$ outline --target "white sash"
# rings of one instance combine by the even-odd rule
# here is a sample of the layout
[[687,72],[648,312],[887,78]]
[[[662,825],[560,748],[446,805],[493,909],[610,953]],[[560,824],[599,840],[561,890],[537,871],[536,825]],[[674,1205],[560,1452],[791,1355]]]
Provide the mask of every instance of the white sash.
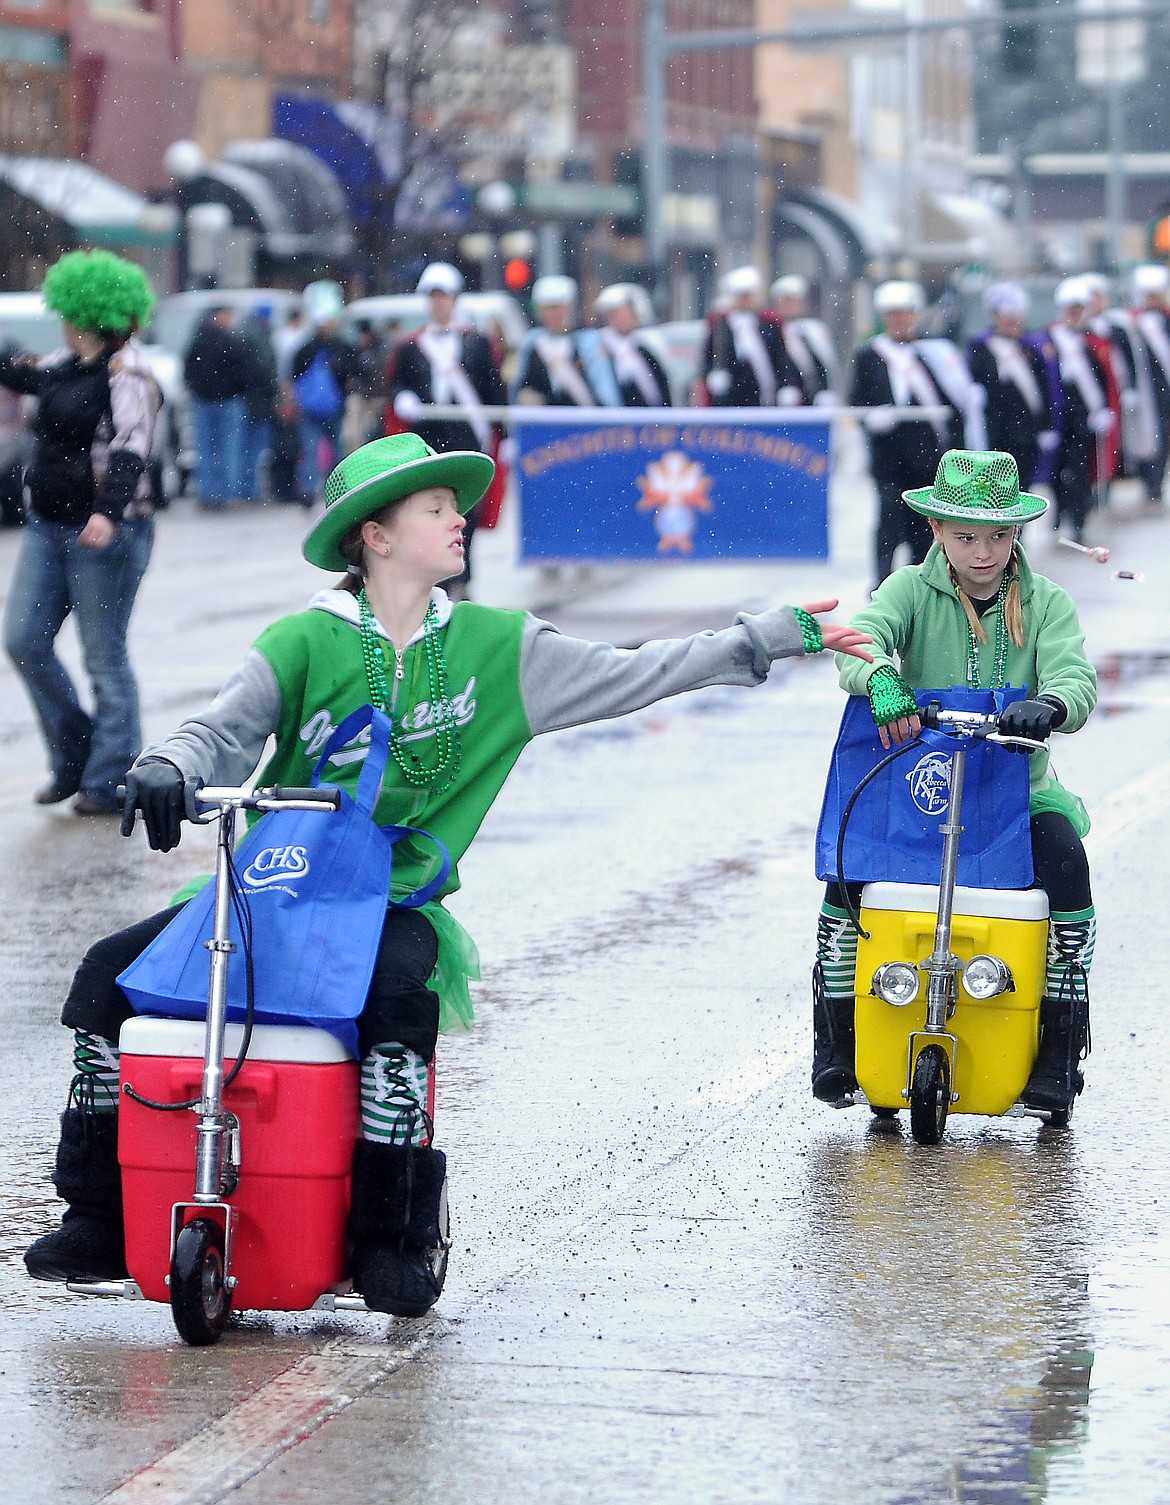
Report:
[[466,410],[467,421],[474,433],[480,448],[486,452],[490,448],[491,429],[486,419],[476,411],[482,403],[462,364],[462,333],[457,329],[429,326],[418,335],[418,343],[431,369],[432,401],[436,406],[457,405]]
[[[899,342],[883,334],[873,338],[872,346],[888,367],[893,402],[898,406],[942,406],[942,397],[912,344]],[[932,425],[940,441],[945,444],[947,435],[945,422],[934,420]]]
[[571,398],[575,405],[586,407],[597,406],[593,394],[575,362],[575,348],[570,335],[554,335],[545,331],[536,336],[535,347],[548,372],[553,390]]
[[1000,382],[1015,385],[1033,416],[1038,416],[1043,412],[1044,400],[1033,369],[1019,340],[997,335],[990,335],[987,344],[995,360]]
[[618,331],[608,327],[601,332],[601,340],[613,363],[619,386],[628,382],[635,384],[649,406],[663,406],[663,398],[659,386],[642,350],[632,335],[623,335]]
[[1160,366],[1168,384],[1170,384],[1170,335],[1164,314],[1157,309],[1145,309],[1136,313],[1135,318],[1143,338]]
[[756,377],[762,407],[775,405],[777,393],[777,378],[761,336],[758,316],[747,310],[730,310],[726,316],[731,331],[737,360],[750,365]]
[[1085,334],[1059,321],[1050,327],[1049,333],[1057,350],[1061,380],[1076,385],[1090,416],[1107,407],[1107,399],[1093,370],[1089,358]]

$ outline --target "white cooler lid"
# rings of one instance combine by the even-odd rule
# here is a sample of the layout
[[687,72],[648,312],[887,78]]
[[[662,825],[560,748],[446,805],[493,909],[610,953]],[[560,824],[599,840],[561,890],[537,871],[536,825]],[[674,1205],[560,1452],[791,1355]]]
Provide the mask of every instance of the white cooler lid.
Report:
[[[307,1026],[257,1025],[253,1031],[248,1053],[248,1060],[275,1062],[325,1064],[343,1062],[355,1059],[343,1043],[330,1032]],[[177,1020],[141,1015],[127,1020],[120,1031],[119,1050],[126,1055],[203,1058],[206,1026],[203,1021]],[[225,1061],[234,1061],[243,1036],[243,1025],[229,1022],[225,1030]]]
[[[952,911],[957,915],[1024,920],[1046,920],[1050,912],[1048,895],[1041,889],[1015,890],[986,890],[956,886]],[[937,913],[939,889],[937,885],[922,885],[903,883],[878,882],[865,885],[862,897],[862,905],[874,910]]]

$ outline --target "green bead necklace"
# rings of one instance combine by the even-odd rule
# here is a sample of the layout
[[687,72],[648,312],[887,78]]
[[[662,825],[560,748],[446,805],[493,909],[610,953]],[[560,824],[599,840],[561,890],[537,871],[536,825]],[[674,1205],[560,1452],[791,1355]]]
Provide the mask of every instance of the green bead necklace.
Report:
[[[406,782],[413,787],[442,792],[454,782],[461,764],[462,750],[458,724],[450,708],[446,665],[438,638],[438,613],[432,600],[424,621],[424,647],[438,761],[433,767],[423,763],[412,746],[406,745],[392,727],[390,738],[391,753]],[[392,709],[383,648],[364,588],[358,594],[360,640],[371,703],[391,715]],[[404,679],[403,654],[395,648],[395,680]]]
[[1007,650],[1007,635],[1005,621],[1005,602],[1010,583],[1009,574],[1005,571],[997,596],[994,610],[995,622],[995,655],[992,681],[989,686],[980,686],[977,643],[969,619],[967,623],[967,685],[974,688],[989,688],[1002,687],[1005,681]]

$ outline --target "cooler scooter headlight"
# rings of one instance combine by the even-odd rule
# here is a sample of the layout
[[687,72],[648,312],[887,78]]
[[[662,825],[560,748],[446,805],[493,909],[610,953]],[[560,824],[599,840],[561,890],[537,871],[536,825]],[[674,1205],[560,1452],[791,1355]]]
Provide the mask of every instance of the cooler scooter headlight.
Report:
[[916,966],[903,962],[892,962],[880,965],[873,976],[872,987],[874,994],[890,1004],[898,1007],[912,1004],[918,995],[921,977]]
[[1011,972],[1007,965],[1000,959],[989,955],[977,955],[965,964],[963,972],[963,984],[970,997],[979,1000],[987,999],[1012,989],[1014,985]]

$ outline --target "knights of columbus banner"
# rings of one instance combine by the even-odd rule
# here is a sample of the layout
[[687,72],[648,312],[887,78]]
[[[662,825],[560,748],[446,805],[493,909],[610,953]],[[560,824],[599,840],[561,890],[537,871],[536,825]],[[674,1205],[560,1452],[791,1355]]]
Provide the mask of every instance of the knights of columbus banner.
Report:
[[527,560],[588,560],[828,558],[829,416],[806,422],[763,420],[759,409],[689,411],[677,417],[667,409],[660,418],[618,410],[585,422],[558,410],[544,409],[516,416],[517,470],[521,512],[521,556]]

